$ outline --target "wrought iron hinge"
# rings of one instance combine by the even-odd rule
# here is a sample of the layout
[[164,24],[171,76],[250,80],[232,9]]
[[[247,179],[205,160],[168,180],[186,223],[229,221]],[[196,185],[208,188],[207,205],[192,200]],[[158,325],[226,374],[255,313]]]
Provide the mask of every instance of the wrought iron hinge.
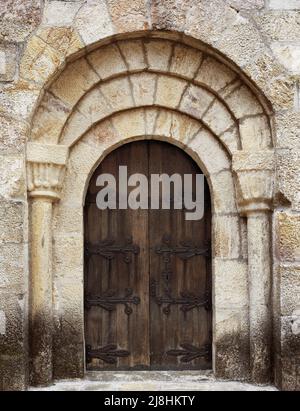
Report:
[[116,240],[110,239],[105,240],[100,242],[96,244],[92,244],[88,242],[85,243],[85,255],[88,257],[92,255],[99,255],[109,260],[113,260],[118,254],[122,254],[125,262],[130,264],[133,255],[138,255],[140,251],[139,246],[133,243],[132,236],[123,243],[116,243]]
[[92,349],[90,345],[86,345],[86,354],[87,362],[91,362],[93,358],[94,359],[99,359],[109,364],[116,364],[117,362],[117,358],[119,358],[126,357],[130,355],[130,352],[126,350],[120,349],[117,348],[119,347],[115,344],[109,344],[109,345],[96,349]]
[[181,344],[180,345],[181,349],[176,349],[167,351],[166,354],[170,356],[173,356],[180,357],[180,362],[183,363],[188,363],[199,358],[205,358],[209,361],[210,361],[211,351],[211,345],[205,345],[202,347],[196,347],[191,344],[185,343]]
[[131,304],[136,305],[140,304],[140,298],[136,296],[133,296],[133,291],[131,288],[127,288],[124,293],[124,297],[117,297],[117,290],[109,290],[105,292],[102,296],[97,296],[93,297],[89,295],[85,300],[85,307],[88,309],[95,306],[100,307],[108,311],[114,311],[119,303],[125,305],[124,311],[126,315],[131,315],[133,311],[130,306]]

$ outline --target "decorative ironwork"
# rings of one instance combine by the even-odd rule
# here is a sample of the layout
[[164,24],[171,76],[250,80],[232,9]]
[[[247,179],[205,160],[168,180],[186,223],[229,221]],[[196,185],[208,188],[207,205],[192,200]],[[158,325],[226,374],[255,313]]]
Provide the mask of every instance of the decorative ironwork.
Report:
[[157,283],[153,280],[150,285],[150,289],[151,295],[156,301],[159,306],[167,305],[163,307],[163,312],[165,315],[169,315],[171,311],[171,305],[181,305],[180,310],[185,313],[190,311],[195,308],[204,307],[207,311],[211,309],[210,298],[209,293],[207,293],[203,296],[198,296],[192,293],[187,291],[183,291],[180,293],[180,297],[173,297],[167,289],[164,296],[157,296]]
[[119,297],[115,295],[117,295],[117,291],[113,289],[108,290],[101,296],[97,296],[93,297],[89,296],[86,299],[86,308],[90,309],[91,307],[95,306],[100,307],[108,311],[114,311],[119,303],[125,305],[124,311],[128,316],[132,314],[133,311],[129,304],[137,305],[140,304],[140,298],[136,296],[133,296],[133,290],[128,287],[125,291],[124,297]]
[[94,255],[99,255],[109,260],[113,260],[117,254],[122,254],[124,257],[124,261],[129,264],[132,260],[132,255],[136,255],[139,254],[140,250],[139,246],[135,245],[131,237],[125,241],[125,244],[116,244],[116,240],[109,239],[102,241],[97,244],[93,244],[86,242],[85,247],[85,252],[87,256]]
[[181,241],[179,246],[172,246],[171,241],[171,237],[168,235],[164,235],[162,240],[163,244],[155,247],[155,252],[158,254],[163,256],[163,261],[168,264],[171,260],[171,255],[175,255],[183,260],[187,260],[193,257],[198,256],[202,256],[209,257],[210,253],[210,247],[208,246],[202,247],[198,247],[194,245],[191,241]]
[[204,345],[203,347],[199,348],[187,343],[183,343],[185,344],[180,344],[181,349],[177,349],[171,350],[166,353],[167,355],[172,356],[181,357],[180,360],[181,363],[188,363],[199,358],[205,358],[210,361],[211,350],[211,346],[209,345]]
[[197,256],[210,257],[210,245],[208,244],[203,247],[197,247],[190,241],[181,241],[179,246],[177,245],[172,245],[171,239],[170,235],[165,234],[162,240],[162,244],[155,247],[155,253],[163,257],[164,267],[162,273],[162,277],[164,281],[164,296],[157,296],[157,285],[155,281],[152,281],[150,285],[151,289],[151,295],[156,301],[159,306],[163,306],[163,312],[166,316],[170,314],[172,305],[181,305],[180,309],[185,313],[195,308],[201,307],[205,307],[206,310],[210,310],[211,306],[210,297],[208,290],[204,296],[199,296],[187,291],[181,291],[179,297],[173,297],[170,285],[170,279],[173,274],[171,266],[171,257],[176,256],[185,261]]
[[118,346],[115,344],[109,344],[109,345],[96,349],[92,349],[90,345],[86,346],[86,353],[87,361],[90,362],[94,359],[99,359],[109,364],[116,364],[117,362],[117,358],[120,357],[120,358],[129,356],[130,352],[126,350],[118,349]]

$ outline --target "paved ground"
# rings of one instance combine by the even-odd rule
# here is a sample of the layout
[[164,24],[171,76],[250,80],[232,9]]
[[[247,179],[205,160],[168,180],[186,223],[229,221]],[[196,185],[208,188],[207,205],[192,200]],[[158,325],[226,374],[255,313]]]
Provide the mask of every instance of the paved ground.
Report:
[[84,380],[76,380],[60,381],[47,388],[32,388],[29,390],[38,391],[136,391],[229,391],[276,391],[275,387],[264,387],[235,382],[216,381],[211,373],[200,373],[196,371],[180,372],[146,372],[101,372],[89,373]]

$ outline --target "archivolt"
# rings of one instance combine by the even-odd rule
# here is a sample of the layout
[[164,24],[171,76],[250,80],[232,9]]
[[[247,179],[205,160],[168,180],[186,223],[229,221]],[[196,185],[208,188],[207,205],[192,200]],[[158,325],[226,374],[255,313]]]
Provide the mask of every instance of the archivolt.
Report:
[[98,49],[68,65],[63,72],[48,88],[34,116],[31,139],[41,143],[73,145],[96,124],[110,118],[113,114],[140,107],[160,107],[183,113],[191,119],[197,119],[203,128],[219,139],[230,154],[239,149],[250,150],[258,150],[271,147],[272,142],[268,116],[264,108],[238,74],[212,57],[190,47],[170,41],[137,39],[118,42]]

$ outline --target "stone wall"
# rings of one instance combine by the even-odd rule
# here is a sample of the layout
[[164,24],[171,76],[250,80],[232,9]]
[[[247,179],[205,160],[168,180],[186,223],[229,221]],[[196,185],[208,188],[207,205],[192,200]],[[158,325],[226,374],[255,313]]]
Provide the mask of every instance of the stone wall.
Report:
[[[275,209],[273,216],[273,318],[275,379],[277,385],[285,389],[299,389],[300,365],[299,309],[300,305],[300,193],[300,24],[300,0],[294,0],[123,0],[70,0],[66,1],[50,0],[7,0],[0,5],[0,228],[0,389],[25,389],[28,383],[28,324],[29,272],[28,267],[30,238],[28,229],[29,217],[25,165],[25,150],[32,131],[32,118],[43,94],[43,88],[49,85],[68,62],[113,39],[139,35],[146,35],[151,31],[171,32],[181,41],[183,33],[192,45],[198,40],[210,49],[219,51],[233,68],[240,67],[250,87],[254,82],[269,102],[270,120],[275,139],[277,170]],[[43,129],[43,139],[51,130]],[[255,126],[249,136],[255,135]]]

